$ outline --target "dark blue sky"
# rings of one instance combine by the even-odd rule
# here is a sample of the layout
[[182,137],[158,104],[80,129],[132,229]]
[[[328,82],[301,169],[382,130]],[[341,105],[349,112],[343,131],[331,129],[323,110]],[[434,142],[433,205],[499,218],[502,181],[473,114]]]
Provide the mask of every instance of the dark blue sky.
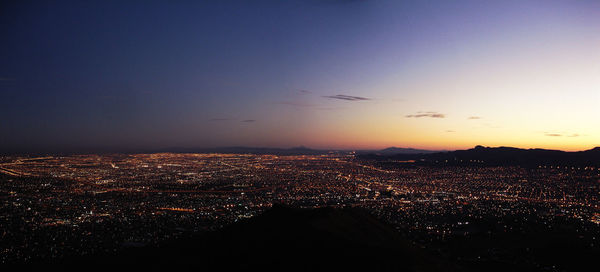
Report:
[[[523,53],[531,36],[542,39],[573,32],[586,43],[595,41],[598,5],[591,1],[567,2],[559,1],[460,1],[313,1],[3,1],[0,5],[0,100],[1,124],[0,149],[12,151],[142,148],[157,148],[173,146],[223,146],[232,145],[336,147],[402,145],[429,147],[434,139],[424,143],[400,137],[397,131],[405,130],[420,134],[429,132],[405,121],[404,116],[420,110],[462,114],[459,109],[443,108],[447,100],[428,102],[418,96],[433,88],[444,97],[460,93],[429,86],[431,82],[449,77],[456,64],[469,71],[472,59],[488,59],[496,65],[493,54],[512,54],[515,44]],[[376,131],[385,138],[373,138],[371,145],[366,130]],[[335,94],[367,98],[363,100],[340,100]],[[397,119],[397,127],[389,129],[390,114]],[[446,131],[462,125],[453,123],[436,130]],[[567,133],[580,128],[558,127]],[[416,101],[407,106],[395,102]],[[481,115],[474,107],[472,115]]]

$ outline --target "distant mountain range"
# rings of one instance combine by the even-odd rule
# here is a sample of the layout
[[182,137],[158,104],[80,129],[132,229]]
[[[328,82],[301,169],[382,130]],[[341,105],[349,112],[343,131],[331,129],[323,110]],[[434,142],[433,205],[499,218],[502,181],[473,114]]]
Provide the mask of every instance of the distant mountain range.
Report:
[[236,154],[260,154],[287,155],[316,155],[325,154],[336,151],[311,149],[303,146],[286,149],[284,148],[253,147],[233,146],[235,147],[226,147],[204,148],[189,148],[179,147],[163,149],[154,152],[163,152],[186,153],[213,153]]
[[[393,162],[398,161],[412,161],[416,164],[440,164],[447,165],[458,164],[495,165],[550,166],[589,166],[600,167],[600,147],[584,151],[571,152],[543,149],[523,149],[511,147],[491,147],[477,146],[473,149],[450,151],[440,151],[395,147],[391,147],[379,150],[367,150],[313,149],[302,146],[291,148],[252,147],[235,146],[231,147],[197,148],[177,147],[149,150],[134,150],[106,149],[100,152],[94,152],[94,150],[79,150],[75,152],[35,152],[30,154],[82,154],[105,153],[160,153],[164,152],[183,153],[213,153],[236,154],[257,154],[262,155],[266,154],[281,155],[314,155],[355,153],[359,159]],[[21,154],[17,152],[4,152],[8,154]]]
[[490,165],[512,165],[535,166],[569,166],[573,167],[600,166],[600,147],[584,151],[572,152],[568,152],[556,150],[538,149],[524,149],[509,147],[490,147],[476,146],[475,148],[464,150],[416,154],[394,154],[388,155],[375,153],[359,155],[359,158],[364,159],[384,161],[408,161],[413,160],[417,163],[432,164],[467,164]]
[[196,153],[255,154],[294,155],[319,155],[323,154],[353,152],[361,159],[384,161],[414,161],[421,164],[442,164],[446,165],[459,164],[493,165],[554,166],[600,166],[600,147],[585,151],[571,152],[543,149],[523,149],[511,147],[491,147],[477,146],[473,149],[450,151],[437,151],[409,148],[391,147],[379,150],[335,150],[313,149],[302,146],[288,149],[280,148],[242,147],[198,148],[171,148],[158,151],[159,152]]
[[302,146],[298,147],[288,148],[251,147],[235,146],[233,147],[198,148],[190,148],[178,147],[162,149],[154,152],[194,153],[214,153],[237,154],[263,154],[286,155],[316,155],[332,153],[353,152],[360,154],[394,155],[399,154],[429,154],[441,151],[424,150],[420,149],[407,148],[391,147],[380,150],[347,150],[325,149],[313,149]]
[[429,154],[433,153],[442,152],[443,151],[437,151],[418,149],[408,148],[390,147],[380,150],[363,150],[357,151],[357,153],[364,154],[372,154],[385,155],[406,154]]

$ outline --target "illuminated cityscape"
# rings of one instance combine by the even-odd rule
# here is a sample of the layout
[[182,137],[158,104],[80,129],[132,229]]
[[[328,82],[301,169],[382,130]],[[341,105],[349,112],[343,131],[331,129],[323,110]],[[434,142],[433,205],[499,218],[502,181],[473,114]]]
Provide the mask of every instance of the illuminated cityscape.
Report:
[[88,271],[259,271],[562,272],[597,271],[600,252],[600,0],[284,0],[174,0],[53,0],[1,0],[0,9],[0,271],[27,270]]
[[[417,244],[434,248],[437,243],[457,237],[469,237],[485,230],[491,235],[527,227],[516,222],[505,222],[506,218],[517,217],[551,227],[566,219],[576,229],[592,249],[598,250],[596,242],[600,233],[600,170],[594,167],[572,168],[545,166],[526,168],[516,166],[494,167],[472,165],[460,166],[421,166],[403,162],[396,163],[396,167],[381,167],[374,161],[362,159],[354,154],[337,152],[329,154],[289,156],[238,154],[180,154],[176,153],[50,156],[41,157],[13,156],[2,157],[0,191],[3,200],[2,213],[0,218],[2,263],[10,263],[116,251],[129,247],[152,245],[175,238],[184,233],[217,230],[223,226],[261,214],[275,203],[304,208],[333,207],[361,207],[394,226],[401,232],[410,233]],[[503,258],[503,252],[483,252],[478,258]],[[485,228],[476,224],[490,217],[497,226]]]

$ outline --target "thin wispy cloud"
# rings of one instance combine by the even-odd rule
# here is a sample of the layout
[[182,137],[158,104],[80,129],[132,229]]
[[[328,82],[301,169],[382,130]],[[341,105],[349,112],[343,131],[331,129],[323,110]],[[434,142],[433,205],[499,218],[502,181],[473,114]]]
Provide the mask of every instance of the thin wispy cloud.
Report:
[[582,135],[575,133],[571,134],[563,133],[551,133],[547,132],[543,135],[550,137],[578,137]]
[[416,114],[412,114],[404,116],[407,118],[420,118],[424,117],[433,118],[445,118],[446,116],[446,115],[441,113],[435,112],[417,112]]
[[347,101],[364,101],[371,100],[370,98],[355,96],[345,95],[337,94],[339,95],[322,96],[322,97],[330,99],[344,100]]
[[477,116],[471,116],[466,119],[470,120],[474,120],[481,119],[481,117]]
[[451,130],[446,130],[447,133],[453,133],[457,131]]
[[256,122],[256,120],[252,119],[245,119],[247,120],[243,120],[240,122],[249,123]]
[[297,90],[296,90],[298,94],[307,95],[307,94],[311,94],[314,92],[307,90],[303,89],[299,89]]

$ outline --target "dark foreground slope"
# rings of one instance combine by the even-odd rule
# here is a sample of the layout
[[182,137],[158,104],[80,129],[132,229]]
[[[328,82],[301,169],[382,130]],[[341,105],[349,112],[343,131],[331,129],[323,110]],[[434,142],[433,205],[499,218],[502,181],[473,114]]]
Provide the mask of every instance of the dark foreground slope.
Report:
[[144,248],[130,249],[115,256],[98,256],[91,258],[74,259],[52,264],[53,268],[70,271],[93,268],[123,271],[132,269],[204,271],[252,269],[286,271],[344,270],[357,271],[449,271],[441,263],[403,239],[394,229],[359,209],[337,209],[327,208],[311,210],[301,210],[277,206],[261,215],[232,225],[216,232],[191,237],[170,243],[157,248]]

